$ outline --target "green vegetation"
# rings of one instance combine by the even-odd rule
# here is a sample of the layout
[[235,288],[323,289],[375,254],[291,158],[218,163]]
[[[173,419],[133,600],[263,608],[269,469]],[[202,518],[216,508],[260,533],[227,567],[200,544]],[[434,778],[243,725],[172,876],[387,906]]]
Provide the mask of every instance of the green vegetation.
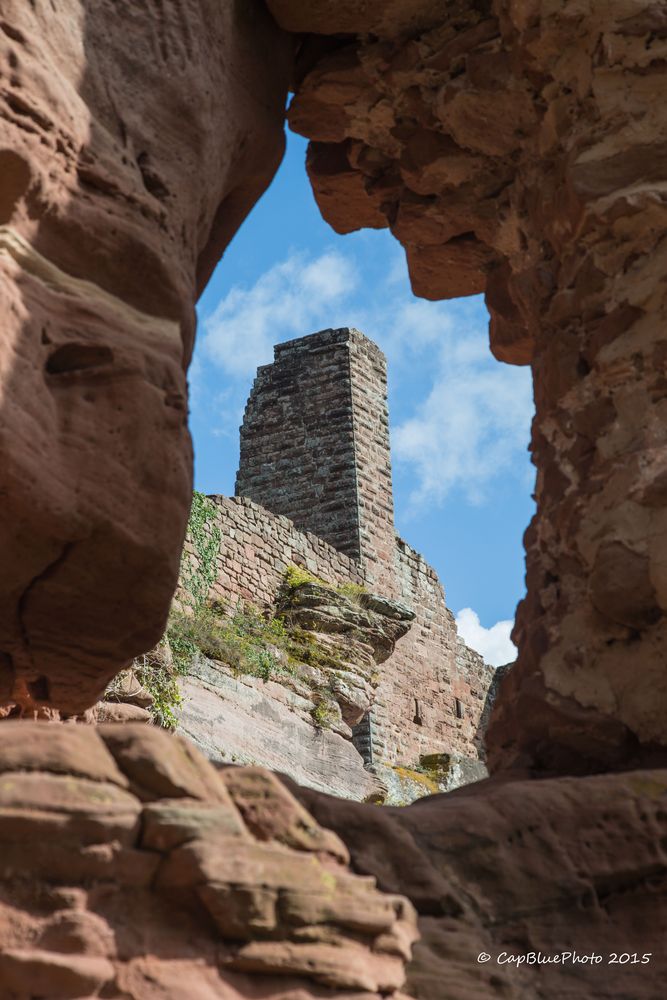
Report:
[[149,662],[146,656],[135,662],[134,672],[138,679],[154,698],[150,709],[153,720],[157,725],[170,730],[176,728],[177,720],[175,712],[183,702],[175,672],[164,665]]
[[326,648],[319,644],[312,633],[298,627],[292,627],[289,631],[285,648],[290,660],[299,663],[303,663],[322,670],[341,670],[341,661]]
[[316,584],[326,587],[331,587],[332,585],[328,584],[322,579],[317,577],[304,568],[293,565],[289,565],[284,573],[284,580],[285,586],[288,591],[292,591],[305,584]]
[[352,582],[348,582],[340,585],[333,584],[318,577],[301,566],[289,565],[283,575],[284,580],[283,589],[289,594],[306,584],[315,584],[323,587],[354,601],[360,602],[361,597],[368,592],[364,586]]
[[[146,689],[153,699],[150,710],[154,722],[164,728],[173,729],[178,722],[174,711],[183,703],[175,670],[170,666],[168,648],[163,638],[154,650],[135,659],[131,668],[131,672],[138,683]],[[125,682],[125,670],[110,682],[104,694],[105,701],[122,701]]]
[[182,586],[193,610],[197,611],[205,605],[211,588],[217,577],[217,561],[221,540],[221,531],[216,519],[216,508],[213,502],[200,492],[194,491],[188,523],[187,536],[194,547],[194,557],[189,553],[184,553],[181,565],[180,577]]
[[[227,664],[238,674],[250,674],[265,681],[290,676],[298,678],[312,689],[315,702],[312,712],[313,721],[318,728],[328,728],[338,716],[337,705],[328,686],[315,683],[303,666],[308,665],[331,675],[342,668],[340,660],[330,651],[318,643],[312,633],[298,627],[289,627],[280,616],[267,616],[258,608],[246,602],[230,608],[220,602],[209,604],[208,596],[216,578],[221,535],[216,519],[215,505],[202,494],[194,492],[187,533],[195,553],[184,553],[181,568],[181,606],[172,607],[165,636],[157,650],[136,660],[132,670],[153,697],[152,715],[156,724],[171,729],[177,725],[176,712],[182,701],[177,677],[189,674],[198,655]],[[304,584],[314,584],[331,589],[353,601],[366,591],[362,586],[351,583],[335,586],[296,566],[289,566],[285,572],[283,588],[287,596]],[[114,698],[113,685],[108,690],[108,696]]]
[[338,717],[337,704],[332,697],[325,692],[321,690],[317,692],[315,704],[311,712],[311,716],[317,728],[322,729],[329,728]]
[[280,617],[267,617],[257,608],[249,604],[240,604],[233,610],[217,603],[190,612],[173,610],[169,620],[167,635],[172,652],[176,673],[186,675],[190,672],[196,656],[200,654],[229,666],[238,674],[249,674],[265,681],[293,676],[313,689],[315,700],[312,716],[318,728],[328,728],[338,716],[335,702],[327,686],[315,684],[309,674],[299,668],[306,664],[331,673],[340,667],[340,662],[330,653],[319,645],[312,634],[300,628],[289,628]]
[[363,595],[369,593],[364,586],[350,582],[351,583],[346,583],[336,588],[339,593],[351,600],[359,602],[362,596]]
[[288,641],[285,627],[279,618],[265,618],[260,610],[250,605],[240,605],[229,615],[221,604],[204,606],[191,613],[173,610],[170,618],[167,633],[177,671],[185,676],[190,670],[194,659],[199,652],[208,658],[223,662],[231,667],[238,673],[247,673],[269,680],[273,675],[285,671],[285,666],[281,661],[279,650],[284,649]]

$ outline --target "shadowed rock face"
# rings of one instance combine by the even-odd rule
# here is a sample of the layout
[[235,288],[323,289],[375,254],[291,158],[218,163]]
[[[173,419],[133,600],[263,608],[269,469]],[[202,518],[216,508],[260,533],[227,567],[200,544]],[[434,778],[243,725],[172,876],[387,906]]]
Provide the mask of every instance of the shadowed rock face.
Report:
[[[667,963],[661,943],[667,930],[667,856],[665,852],[667,771],[648,771],[542,780],[483,781],[443,795],[430,796],[404,808],[374,808],[287,785],[321,824],[337,832],[349,850],[354,871],[375,876],[381,890],[406,894],[417,910],[419,935],[408,970],[406,992],[419,1000],[556,1000],[595,1000],[627,997],[636,1000],[658,1000],[663,994]],[[526,963],[517,966],[517,956],[526,956]]]
[[667,117],[664,106],[667,31],[662,10],[653,2],[618,0],[605,4],[502,0],[444,5],[267,1],[281,25],[304,33],[296,63],[296,93],[288,113],[291,128],[311,138],[307,168],[322,214],[338,232],[386,225],[403,244],[415,294],[437,299],[485,291],[490,313],[491,349],[500,360],[533,366],[536,410],[531,447],[537,471],[537,514],[526,536],[528,593],[518,612],[515,632],[520,654],[497,703],[488,740],[490,767],[576,773],[664,762],[667,747],[667,690],[664,667],[667,603],[665,359],[665,270]]
[[258,1],[172,0],[154,6],[122,0],[65,0],[57,5],[8,0],[1,5],[0,54],[4,84],[0,98],[0,303],[4,334],[0,360],[0,494],[2,498],[0,593],[0,703],[24,712],[50,705],[70,713],[89,707],[116,670],[159,638],[174,587],[191,493],[191,446],[188,432],[185,370],[192,348],[195,300],[230,238],[273,175],[284,149],[282,120],[291,43],[275,26]]

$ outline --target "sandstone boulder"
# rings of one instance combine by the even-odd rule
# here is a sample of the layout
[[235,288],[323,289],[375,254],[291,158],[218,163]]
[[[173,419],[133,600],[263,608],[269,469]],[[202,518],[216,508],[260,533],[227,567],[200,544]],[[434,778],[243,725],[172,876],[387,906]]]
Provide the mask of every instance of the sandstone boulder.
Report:
[[0,702],[30,713],[47,704],[74,715],[94,704],[112,675],[159,639],[174,589],[191,493],[191,448],[187,424],[186,368],[192,349],[195,301],[228,241],[273,175],[283,151],[283,113],[292,41],[278,30],[261,3],[176,0],[168,11],[141,4],[93,4],[68,0],[56,6],[9,0],[3,4],[0,60],[5,87],[0,98],[0,257],[3,346],[0,358],[0,429],[3,564],[0,578]]

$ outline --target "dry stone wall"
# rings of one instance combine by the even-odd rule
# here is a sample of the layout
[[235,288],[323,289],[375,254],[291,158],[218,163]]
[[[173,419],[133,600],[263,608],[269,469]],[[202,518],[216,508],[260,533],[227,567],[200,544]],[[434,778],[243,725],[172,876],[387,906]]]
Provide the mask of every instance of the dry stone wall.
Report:
[[[327,330],[315,338],[304,338],[276,345],[274,364],[260,367],[246,408],[241,434],[241,456],[236,485],[236,495],[248,497],[277,514],[284,514],[303,530],[307,529],[357,560],[360,555],[359,527],[356,500],[357,487],[354,460],[354,436],[349,372],[350,358],[346,331]],[[328,417],[326,423],[318,419],[324,407]]]
[[272,511],[289,517],[299,528],[313,532],[362,564],[365,578],[380,590],[394,592],[394,580],[390,568],[394,544],[393,511],[387,401],[386,360],[377,345],[353,328],[330,329],[275,346],[275,363],[260,367],[247,405],[241,432],[241,452],[236,495],[249,497]]

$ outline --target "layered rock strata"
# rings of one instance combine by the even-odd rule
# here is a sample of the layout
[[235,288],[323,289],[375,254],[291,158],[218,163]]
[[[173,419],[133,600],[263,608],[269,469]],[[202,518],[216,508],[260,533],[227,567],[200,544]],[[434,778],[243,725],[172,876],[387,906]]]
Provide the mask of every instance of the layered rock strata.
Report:
[[306,582],[283,590],[277,608],[286,631],[284,647],[266,648],[273,665],[263,678],[238,669],[231,663],[198,654],[182,684],[183,704],[178,712],[179,730],[212,760],[221,763],[260,764],[280,772],[309,787],[359,801],[383,801],[387,795],[386,783],[367,767],[353,740],[353,730],[372,709],[383,666],[394,650],[395,644],[408,630],[415,614],[400,604],[363,591],[350,598],[325,584]]
[[149,726],[64,726],[20,721],[0,726],[0,978],[3,1000],[47,995],[50,1000],[121,996],[130,1000],[180,1000],[184,997],[240,999],[261,994],[274,1000],[327,997],[354,1000],[398,999],[415,934],[414,909],[404,897],[378,892],[374,878],[351,873],[346,849],[336,835],[320,827],[270,773],[257,769],[217,770],[187,743]]
[[191,497],[191,461],[185,371],[192,349],[195,301],[229,239],[274,174],[283,151],[283,111],[292,44],[255,0],[172,0],[159,4],[63,2],[56,5],[4,0],[0,20],[0,300],[4,331],[0,362],[0,428],[2,517],[0,588],[0,703],[28,715],[46,705],[74,714],[92,705],[112,675],[160,637],[177,577],[179,552]]
[[[274,1000],[323,997],[360,1000],[408,994],[416,1000],[501,997],[513,1000],[553,997],[660,999],[667,970],[661,946],[667,927],[664,899],[667,777],[661,770],[591,777],[483,783],[396,810],[346,802],[289,785],[287,790],[262,769],[228,767],[219,772],[194,749],[157,729],[143,726],[65,726],[21,721],[0,726],[0,869],[0,971],[7,1000],[45,994],[54,1000],[122,995],[133,1000],[180,999],[186,981],[190,996],[244,998],[261,994]],[[507,956],[578,954],[579,960],[518,964]],[[415,935],[414,906],[421,938],[403,975]]]
[[279,23],[302,34],[289,119],[292,128],[309,137],[308,171],[322,214],[338,232],[387,225],[404,246],[414,293],[434,299],[485,292],[490,314],[491,349],[500,360],[533,366],[536,409],[531,446],[537,474],[537,514],[527,534],[528,594],[516,617],[520,658],[496,710],[489,741],[493,767],[579,772],[663,761],[667,747],[663,653],[667,635],[664,370],[666,212],[664,198],[667,117],[664,112],[666,33],[662,11],[649,0],[614,0],[608,4],[502,0],[447,5],[268,1]]

